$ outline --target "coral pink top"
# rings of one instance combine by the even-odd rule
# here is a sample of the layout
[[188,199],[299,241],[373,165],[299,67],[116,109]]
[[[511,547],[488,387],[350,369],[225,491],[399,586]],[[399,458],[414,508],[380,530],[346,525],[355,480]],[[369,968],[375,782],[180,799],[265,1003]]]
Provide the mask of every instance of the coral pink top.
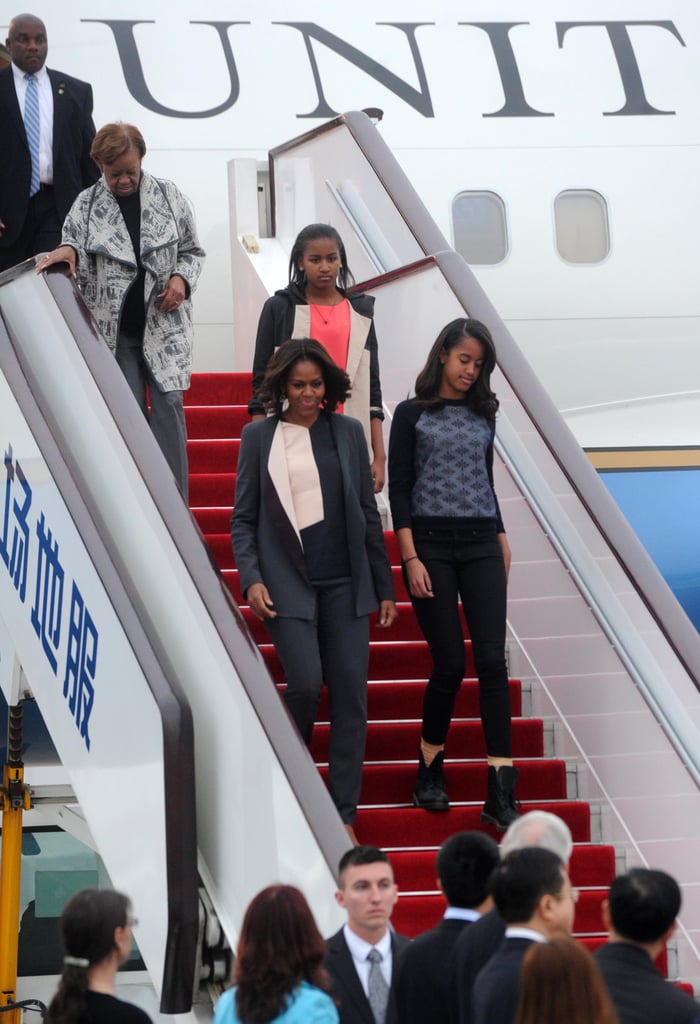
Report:
[[338,366],[345,370],[347,366],[347,361],[350,331],[350,307],[347,299],[343,299],[340,303],[334,306],[320,306],[309,303],[310,313],[310,331],[311,337],[320,342]]
[[[309,303],[310,313],[310,333],[312,338],[320,342],[337,365],[346,371],[350,332],[350,306],[347,299],[343,299],[340,303],[334,306],[319,306]],[[343,405],[338,405],[336,411],[340,413],[344,411]]]

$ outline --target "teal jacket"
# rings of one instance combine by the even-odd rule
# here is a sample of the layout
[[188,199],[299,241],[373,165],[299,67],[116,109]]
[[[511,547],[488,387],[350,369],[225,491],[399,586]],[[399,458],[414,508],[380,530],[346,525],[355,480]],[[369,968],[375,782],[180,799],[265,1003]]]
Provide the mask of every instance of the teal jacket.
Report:
[[[287,1010],[273,1020],[270,1024],[338,1024],[339,1016],[332,999],[324,992],[306,982],[302,982],[300,986],[292,991]],[[237,1016],[235,1004],[235,987],[223,993],[216,1005],[213,1024],[246,1024]]]

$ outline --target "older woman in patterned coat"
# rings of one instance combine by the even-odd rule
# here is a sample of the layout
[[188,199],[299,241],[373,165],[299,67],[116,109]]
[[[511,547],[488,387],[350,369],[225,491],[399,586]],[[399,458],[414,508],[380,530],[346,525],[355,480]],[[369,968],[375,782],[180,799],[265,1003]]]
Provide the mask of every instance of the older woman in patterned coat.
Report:
[[67,261],[102,334],[114,354],[140,406],[147,417],[146,385],[150,392],[150,425],[183,493],[187,497],[188,477],[183,392],[190,385],[193,335],[191,295],[200,274],[205,254],[198,242],[193,215],[188,202],[173,183],[149,175],[140,167],[147,148],[138,128],[120,123],[105,125],[95,136],[91,153],[102,172],[101,180],[78,195],[64,222],[61,245],[38,262],[38,272],[55,262]]

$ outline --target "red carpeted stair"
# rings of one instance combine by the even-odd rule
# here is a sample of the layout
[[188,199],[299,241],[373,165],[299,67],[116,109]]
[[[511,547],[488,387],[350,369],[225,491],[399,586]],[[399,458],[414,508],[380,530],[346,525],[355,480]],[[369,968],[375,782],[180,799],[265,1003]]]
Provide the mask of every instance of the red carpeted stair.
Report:
[[[484,746],[478,714],[478,694],[470,659],[448,741],[446,769],[452,806],[447,814],[431,814],[409,806],[416,772],[422,693],[431,660],[415,623],[398,566],[398,551],[392,534],[386,537],[394,572],[400,618],[390,635],[373,627],[370,662],[369,729],[363,790],[355,828],[360,840],[389,850],[402,896],[392,918],[398,930],[412,936],[436,924],[445,906],[435,884],[435,850],[454,831],[481,827],[479,818],[486,788]],[[248,420],[245,408],[250,392],[250,374],[196,374],[186,398],[191,507],[235,600],[242,602],[232,555],[229,526],[235,483],[235,469],[240,431]],[[613,848],[591,843],[590,808],[583,802],[566,800],[566,767],[563,761],[544,757],[543,721],[522,716],[520,683],[516,679],[511,682],[514,754],[520,773],[519,795],[525,811],[538,807],[558,813],[570,826],[576,844],[571,864],[572,882],[581,889],[575,928],[592,945],[602,930],[600,903],[616,868]],[[244,609],[251,631],[262,650],[274,681],[282,685],[281,668],[263,626]],[[323,697],[311,752],[325,776],[327,748],[327,703]]]

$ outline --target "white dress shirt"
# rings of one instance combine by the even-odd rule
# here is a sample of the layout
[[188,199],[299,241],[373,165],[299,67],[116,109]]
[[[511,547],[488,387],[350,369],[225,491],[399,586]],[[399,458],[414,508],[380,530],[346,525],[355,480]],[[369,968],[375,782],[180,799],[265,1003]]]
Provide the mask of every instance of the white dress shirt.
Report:
[[505,933],[506,938],[526,938],[538,943],[546,943],[548,940],[544,934],[536,930],[530,928],[517,926],[507,926]]
[[391,985],[392,962],[391,932],[388,928],[383,937],[374,946],[358,936],[345,924],[343,928],[343,933],[350,952],[365,995],[368,996],[368,990],[370,963],[367,959],[368,954],[373,947],[381,954],[382,958],[380,969],[388,985]]
[[[37,84],[39,105],[40,125],[40,179],[42,184],[53,184],[53,169],[52,146],[54,102],[51,84],[46,67],[44,66],[34,74]],[[21,114],[24,119],[25,102],[27,85],[25,72],[12,63],[12,70],[16,92]]]
[[454,919],[475,922],[482,916],[479,912],[470,908],[463,908],[452,906],[448,906],[443,916],[444,920]]

